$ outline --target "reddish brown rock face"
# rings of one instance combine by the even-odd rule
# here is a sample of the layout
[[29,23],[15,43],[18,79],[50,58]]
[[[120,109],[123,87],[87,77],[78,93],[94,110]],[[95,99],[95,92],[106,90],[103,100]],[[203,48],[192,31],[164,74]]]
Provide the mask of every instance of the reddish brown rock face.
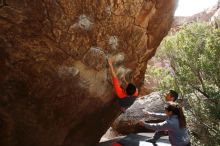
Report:
[[107,56],[112,56],[117,65],[115,66],[118,76],[122,77],[126,71],[130,71],[130,75],[128,79],[136,83],[139,88],[142,84],[147,62],[154,54],[158,45],[169,29],[171,24],[176,3],[176,0],[122,0],[54,0],[0,0],[0,7],[0,107],[0,146],[7,146],[94,146],[105,132],[117,116],[118,110],[114,101],[115,96],[113,90],[109,73],[106,63]]

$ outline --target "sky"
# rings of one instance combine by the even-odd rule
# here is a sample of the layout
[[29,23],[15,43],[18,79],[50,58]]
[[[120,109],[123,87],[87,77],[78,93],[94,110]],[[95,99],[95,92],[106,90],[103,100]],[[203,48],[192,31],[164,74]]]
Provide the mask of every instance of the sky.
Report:
[[218,3],[216,2],[219,0],[179,0],[178,6],[175,13],[175,16],[190,16],[197,13],[202,11],[213,6]]

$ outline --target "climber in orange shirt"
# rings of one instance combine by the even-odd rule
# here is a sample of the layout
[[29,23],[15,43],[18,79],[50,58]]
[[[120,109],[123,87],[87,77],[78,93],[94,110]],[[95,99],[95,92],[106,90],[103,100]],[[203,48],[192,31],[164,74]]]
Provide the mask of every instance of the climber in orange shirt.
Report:
[[136,99],[138,95],[138,90],[135,85],[131,83],[127,83],[127,81],[126,84],[127,84],[126,89],[124,89],[120,86],[119,81],[114,70],[112,63],[112,59],[110,58],[109,57],[108,62],[109,66],[111,71],[113,83],[116,94],[118,98],[118,102],[121,107],[122,107],[123,111],[127,108],[131,106],[134,102]]

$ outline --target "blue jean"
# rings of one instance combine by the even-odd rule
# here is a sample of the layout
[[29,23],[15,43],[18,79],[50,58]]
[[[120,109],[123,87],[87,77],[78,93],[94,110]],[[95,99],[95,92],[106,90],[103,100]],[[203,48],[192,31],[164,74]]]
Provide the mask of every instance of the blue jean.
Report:
[[156,141],[159,139],[161,138],[159,137],[166,136],[168,135],[168,132],[166,131],[156,131],[153,137],[153,140]]

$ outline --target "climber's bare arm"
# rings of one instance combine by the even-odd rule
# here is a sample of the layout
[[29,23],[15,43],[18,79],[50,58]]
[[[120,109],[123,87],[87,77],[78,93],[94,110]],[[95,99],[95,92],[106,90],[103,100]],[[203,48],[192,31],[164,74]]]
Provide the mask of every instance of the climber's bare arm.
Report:
[[117,77],[114,69],[112,63],[112,59],[110,58],[109,57],[108,62],[111,72],[113,78],[114,76],[114,78]]

